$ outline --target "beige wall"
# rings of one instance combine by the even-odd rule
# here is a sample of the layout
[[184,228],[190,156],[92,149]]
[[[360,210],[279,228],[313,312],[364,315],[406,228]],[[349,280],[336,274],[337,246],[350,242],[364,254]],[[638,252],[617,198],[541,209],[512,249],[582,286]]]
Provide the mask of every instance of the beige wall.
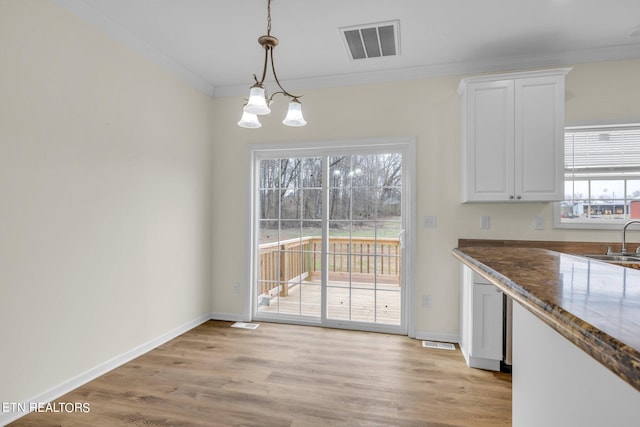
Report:
[[0,329],[0,402],[16,402],[35,396],[140,345],[209,314],[211,295],[211,98],[200,93],[57,6],[43,0],[0,0]]
[[[460,204],[460,99],[456,91],[461,76],[343,88],[303,91],[303,110],[310,125],[299,129],[287,128],[279,123],[284,114],[284,99],[276,99],[276,111],[263,120],[263,128],[256,130],[242,129],[236,126],[242,103],[242,98],[223,98],[215,100],[216,139],[214,181],[214,200],[229,200],[234,209],[216,209],[214,215],[214,266],[213,312],[242,314],[244,296],[232,295],[231,284],[246,279],[245,223],[247,176],[246,150],[248,144],[298,142],[371,137],[415,136],[417,140],[417,162],[416,239],[417,245],[416,288],[416,328],[419,336],[458,336],[458,265],[450,253],[459,238],[529,239],[534,240],[619,240],[619,232],[603,231],[554,230],[551,205],[542,203],[522,204]],[[566,79],[566,117],[569,124],[640,121],[640,60],[576,65]],[[421,218],[425,215],[437,215],[439,227],[434,230],[421,228]],[[533,230],[536,215],[543,215],[546,221],[546,229],[542,231]],[[491,216],[491,230],[479,230],[480,215]],[[420,308],[421,295],[430,295],[433,299],[431,309]]]

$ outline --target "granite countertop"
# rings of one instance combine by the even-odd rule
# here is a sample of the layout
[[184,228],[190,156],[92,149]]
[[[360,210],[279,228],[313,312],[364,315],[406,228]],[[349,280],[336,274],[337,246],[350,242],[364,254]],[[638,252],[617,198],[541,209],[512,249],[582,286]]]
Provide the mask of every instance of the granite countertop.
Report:
[[544,249],[527,248],[465,247],[452,250],[454,256],[490,281],[562,335],[635,388],[640,392],[640,271],[589,259],[579,256],[560,253]]

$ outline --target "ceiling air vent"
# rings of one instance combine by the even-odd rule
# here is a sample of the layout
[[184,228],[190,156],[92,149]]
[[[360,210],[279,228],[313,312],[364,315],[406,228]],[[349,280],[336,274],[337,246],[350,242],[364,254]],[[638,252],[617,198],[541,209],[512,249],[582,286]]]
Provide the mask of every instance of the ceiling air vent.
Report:
[[339,28],[351,59],[355,60],[359,59],[372,58],[384,56],[394,56],[399,54],[399,20],[386,22]]

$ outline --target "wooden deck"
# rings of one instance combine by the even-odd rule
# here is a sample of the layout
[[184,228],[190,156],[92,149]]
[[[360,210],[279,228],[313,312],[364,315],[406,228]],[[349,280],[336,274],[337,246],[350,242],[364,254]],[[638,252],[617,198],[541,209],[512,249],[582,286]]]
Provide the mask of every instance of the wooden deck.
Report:
[[[347,276],[353,281],[372,281],[375,275],[377,283],[400,283],[401,252],[398,238],[367,238],[331,237],[328,242],[329,248],[326,260],[331,281],[346,281]],[[280,285],[292,281],[297,281],[301,276],[311,280],[322,271],[321,253],[322,239],[317,236],[306,236],[306,237],[262,244],[260,245],[258,283],[260,294],[268,294],[276,288],[280,290],[282,296],[286,296],[289,289]]]
[[[401,320],[401,290],[398,284],[378,284],[375,290],[372,282],[352,282],[350,288],[348,282],[338,281],[333,281],[328,284],[327,291],[327,302],[328,318],[338,320],[344,320],[395,325],[399,325]],[[259,305],[258,312],[320,317],[321,286],[317,279],[290,287],[285,296],[277,295],[273,296],[267,305]]]

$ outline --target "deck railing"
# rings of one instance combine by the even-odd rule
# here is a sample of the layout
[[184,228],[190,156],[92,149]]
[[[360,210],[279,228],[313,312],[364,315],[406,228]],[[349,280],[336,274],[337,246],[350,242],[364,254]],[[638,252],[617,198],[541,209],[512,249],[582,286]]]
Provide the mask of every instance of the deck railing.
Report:
[[[380,283],[400,283],[401,256],[398,238],[347,237],[330,237],[327,245],[329,280],[344,281],[355,278],[359,281],[371,282],[375,280]],[[316,279],[321,271],[321,249],[322,239],[318,235],[259,245],[259,281],[261,294],[272,294],[279,293],[281,297],[287,295],[289,285],[303,281]]]

